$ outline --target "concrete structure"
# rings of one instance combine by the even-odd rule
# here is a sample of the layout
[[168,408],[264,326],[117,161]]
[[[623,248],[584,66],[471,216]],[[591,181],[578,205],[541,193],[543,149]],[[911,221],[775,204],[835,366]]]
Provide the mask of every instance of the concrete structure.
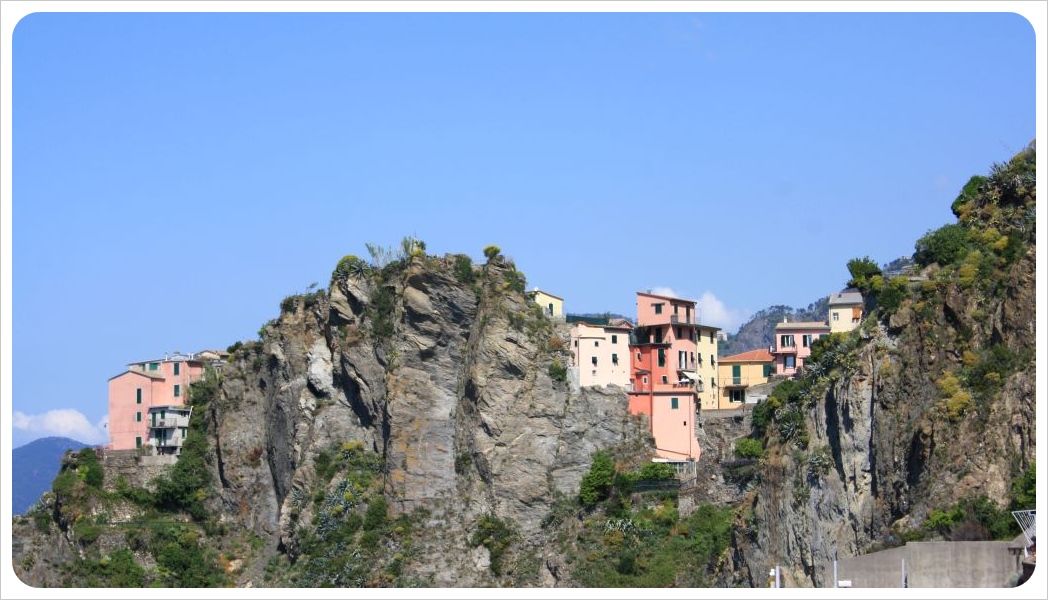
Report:
[[109,421],[108,426],[110,442],[106,448],[113,450],[124,450],[140,448],[149,442],[150,410],[155,407],[184,406],[189,384],[203,376],[205,363],[192,356],[176,352],[163,358],[128,364],[128,371],[109,379],[108,387]]
[[615,385],[625,387],[630,384],[629,337],[631,326],[628,322],[614,325],[595,325],[584,322],[576,322],[571,325],[570,334],[572,353],[572,367],[578,369],[579,379],[578,383],[581,387]]
[[192,408],[187,406],[158,406],[149,408],[149,416],[148,443],[158,455],[176,455],[180,454],[182,446],[187,435]]
[[830,333],[830,328],[825,322],[797,322],[791,323],[785,320],[781,323],[776,324],[774,344],[770,351],[774,358],[776,374],[780,374],[792,376],[803,366],[804,359],[810,356],[812,341]]
[[775,364],[773,354],[767,349],[761,348],[721,358],[718,364],[718,378],[720,386],[720,393],[717,409],[729,409],[736,408],[744,403],[755,403],[759,400],[757,396],[751,397],[747,393],[750,387],[766,383],[771,375],[775,372]]
[[880,588],[985,588],[1014,586],[1021,577],[1024,558],[1024,542],[1015,541],[932,542],[911,542],[899,547],[850,558],[838,559],[836,567],[838,585],[834,587],[832,562],[823,566],[827,587]]
[[637,292],[637,324],[630,336],[630,364],[629,409],[631,413],[648,415],[658,457],[674,461],[698,460],[700,452],[695,434],[695,423],[706,397],[711,407],[717,406],[715,393],[717,332],[719,328],[699,324],[695,301],[643,292]]
[[543,291],[537,288],[526,293],[529,298],[543,309],[544,314],[552,318],[563,318],[564,314],[563,309],[563,299]]
[[852,287],[831,295],[828,299],[828,321],[831,333],[848,332],[858,327],[863,314],[864,302],[860,292]]

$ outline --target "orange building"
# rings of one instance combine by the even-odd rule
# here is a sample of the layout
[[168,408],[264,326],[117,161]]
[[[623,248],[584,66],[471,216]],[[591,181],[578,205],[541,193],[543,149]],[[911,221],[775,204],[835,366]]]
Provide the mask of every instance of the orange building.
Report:
[[[167,427],[169,419],[157,421],[153,415],[159,413],[158,409],[170,407],[184,407],[189,384],[203,376],[205,363],[192,355],[184,355],[177,352],[164,358],[128,364],[128,371],[109,379],[108,386],[109,418],[108,426],[110,442],[108,448],[114,450],[122,450],[140,448],[152,439],[172,440],[162,432],[151,432],[151,425],[158,424]],[[179,423],[176,432],[183,435],[188,424]],[[177,453],[179,445],[167,451]]]
[[628,389],[629,411],[633,414],[646,414],[649,418],[658,456],[673,461],[697,460],[701,453],[695,434],[695,425],[701,405],[700,396],[706,388],[699,371],[703,362],[699,345],[700,339],[709,339],[714,346],[711,362],[716,352],[716,327],[699,325],[695,301],[641,292],[637,292],[637,325],[630,335],[630,385]]

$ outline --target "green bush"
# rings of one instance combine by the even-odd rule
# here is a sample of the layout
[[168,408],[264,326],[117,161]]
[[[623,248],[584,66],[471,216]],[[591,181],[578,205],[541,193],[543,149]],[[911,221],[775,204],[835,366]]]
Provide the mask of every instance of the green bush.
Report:
[[355,255],[345,255],[338,263],[332,274],[332,280],[344,280],[351,276],[358,277],[368,272],[370,268],[370,264]]
[[490,245],[483,248],[483,253],[489,262],[495,260],[500,254],[501,250],[498,246],[494,245]]
[[909,294],[907,278],[903,277],[893,277],[877,296],[877,308],[881,310],[884,315],[889,315],[897,311],[903,301]]
[[848,261],[847,265],[851,278],[848,283],[848,286],[857,288],[865,292],[870,290],[870,283],[873,277],[881,274],[881,270],[878,264],[867,256],[861,259],[854,258]]
[[510,524],[491,514],[486,514],[478,520],[477,528],[471,536],[470,541],[473,546],[483,545],[489,550],[490,568],[495,575],[500,575],[502,571],[504,555],[516,537],[516,533]]
[[604,451],[598,451],[593,454],[591,467],[589,471],[583,478],[580,484],[579,500],[582,506],[588,508],[593,506],[598,502],[608,498],[615,475],[615,466],[610,454]]
[[762,458],[764,451],[763,445],[760,440],[749,438],[742,438],[736,441],[735,448],[735,454],[741,458]]
[[468,256],[463,254],[455,255],[454,271],[457,281],[464,284],[468,284],[472,283],[474,279],[474,275],[471,258]]
[[549,366],[548,371],[550,376],[554,381],[561,382],[565,382],[567,378],[567,368],[560,360],[555,358]]
[[916,262],[922,266],[927,266],[936,263],[942,266],[953,264],[966,255],[968,248],[967,231],[965,227],[957,223],[945,225],[937,230],[928,232],[916,242],[914,258]]

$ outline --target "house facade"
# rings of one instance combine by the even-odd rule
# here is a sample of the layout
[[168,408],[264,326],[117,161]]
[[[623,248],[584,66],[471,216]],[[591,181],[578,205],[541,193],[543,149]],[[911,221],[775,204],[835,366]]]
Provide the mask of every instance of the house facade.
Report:
[[110,441],[108,448],[114,450],[124,450],[140,448],[149,443],[150,435],[151,409],[184,406],[189,384],[203,376],[205,363],[192,355],[185,355],[177,352],[160,359],[129,363],[127,371],[109,379],[108,386],[109,419],[108,428]]
[[817,339],[830,333],[830,326],[823,322],[784,322],[776,324],[774,342],[770,352],[774,358],[776,374],[792,376],[803,367],[804,359],[811,355],[811,344]]
[[747,393],[750,388],[767,382],[775,372],[775,358],[769,349],[762,348],[720,358],[718,365],[718,377],[720,389],[718,408],[723,409],[737,408],[746,403],[756,403],[756,398],[750,397]]
[[527,292],[529,298],[543,309],[543,313],[547,316],[553,318],[563,318],[564,314],[563,299],[536,288],[534,290]]
[[570,329],[570,340],[572,352],[572,367],[577,370],[579,387],[614,385],[625,387],[630,384],[629,337],[632,326],[628,323],[598,325],[585,322],[574,322]]
[[695,435],[695,424],[705,398],[711,398],[715,407],[715,360],[718,328],[699,324],[695,301],[643,292],[637,292],[637,325],[630,334],[630,384],[628,388],[628,400],[630,413],[648,415],[658,457],[674,461],[698,460],[700,452]]
[[193,408],[189,406],[156,406],[149,409],[148,443],[158,455],[177,455],[181,453],[181,449],[188,433],[189,421]]
[[864,304],[862,295],[858,290],[850,288],[837,293],[831,294],[828,298],[828,321],[831,333],[849,332],[857,328],[863,315]]

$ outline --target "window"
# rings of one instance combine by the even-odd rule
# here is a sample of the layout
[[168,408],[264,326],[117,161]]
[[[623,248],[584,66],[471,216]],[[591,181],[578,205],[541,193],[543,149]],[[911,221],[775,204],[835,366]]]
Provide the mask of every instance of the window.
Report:
[[599,340],[595,340],[594,343],[594,347],[599,347]]
[[714,331],[710,330],[712,331],[709,331],[709,342],[712,343],[714,342]]
[[174,368],[173,374],[177,377],[180,373],[180,363],[176,361],[173,365],[173,370]]
[[573,342],[575,347],[578,347],[578,339],[575,339]]
[[142,389],[140,388],[136,388],[136,404],[141,404],[142,402]]
[[554,306],[552,302],[547,304],[547,314],[551,316],[554,314]]
[[733,403],[739,403],[744,402],[745,396],[745,389],[731,389],[730,392],[729,401]]
[[678,326],[676,329],[676,338],[679,339],[683,339],[682,331],[681,327]]
[[811,345],[813,340],[812,339],[813,336],[810,334],[806,334],[802,336],[802,343],[803,347],[807,348],[812,346]]
[[716,365],[715,355],[711,353],[710,358],[710,365],[715,367]]
[[612,364],[614,365],[618,365],[618,358],[616,353],[613,353],[611,357]]
[[662,375],[661,378],[662,384],[668,384],[668,376],[664,375]]
[[648,382],[648,378],[649,377],[645,376],[642,379],[644,385],[645,383],[645,386]]
[[795,368],[796,362],[796,357],[792,355],[785,356],[785,360],[784,364],[785,368],[791,369]]
[[665,348],[658,348],[658,367],[665,367]]
[[839,320],[839,316],[838,312],[834,311],[832,314],[832,319],[835,323],[836,322]]
[[180,428],[181,436],[183,439],[187,436],[187,431],[189,430],[185,427],[181,427],[183,428]]
[[663,304],[661,303],[655,303],[653,304],[654,308],[654,313],[657,314],[662,314],[662,308]]
[[642,354],[639,352],[637,352],[636,359],[638,363],[642,362]]
[[680,369],[687,369],[687,352],[682,350],[678,352],[678,365]]
[[151,371],[155,371],[159,369],[159,363],[155,362],[151,362],[150,364],[149,362],[148,369]]
[[763,365],[763,377],[770,377],[773,371],[773,369],[772,365],[766,364]]
[[611,343],[613,344],[617,344],[617,335],[613,334],[612,336],[611,334]]
[[741,376],[741,365],[732,365],[732,381],[733,385],[740,385],[742,381]]
[[663,343],[663,330],[661,327],[655,329],[655,342],[653,343],[659,344]]
[[591,360],[593,366],[597,366],[598,360],[596,356],[593,356]]
[[142,413],[140,412],[136,412],[136,422],[141,422],[142,420]]
[[795,347],[794,337],[792,334],[785,334],[780,336],[780,347]]
[[176,397],[180,397],[180,385],[175,383],[174,388],[174,396]]
[[679,402],[678,398],[674,397],[672,398],[671,399],[671,409],[676,410],[679,408]]
[[136,448],[141,448],[142,446],[142,438],[140,437],[136,437],[135,440]]

